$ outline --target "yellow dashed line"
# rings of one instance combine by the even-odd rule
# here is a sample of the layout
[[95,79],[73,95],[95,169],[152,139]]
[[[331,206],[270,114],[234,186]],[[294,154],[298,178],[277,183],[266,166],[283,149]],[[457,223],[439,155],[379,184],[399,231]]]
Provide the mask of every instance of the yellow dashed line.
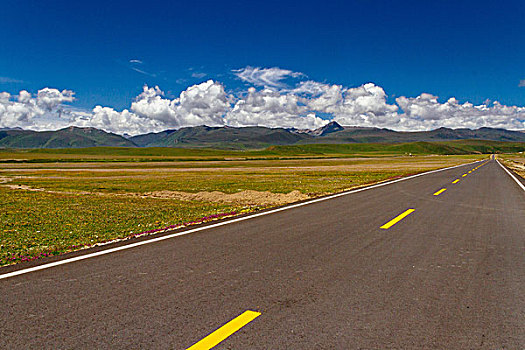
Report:
[[261,313],[253,311],[248,310],[234,319],[227,323],[192,346],[186,350],[206,350],[210,349],[214,347],[231,335],[259,316],[261,315]]
[[442,188],[444,189],[441,189],[433,194],[434,196],[438,196],[439,195],[445,191],[446,191],[446,188]]
[[382,226],[379,228],[384,229],[388,229],[404,218],[416,210],[414,209],[407,209],[406,211],[399,215]]

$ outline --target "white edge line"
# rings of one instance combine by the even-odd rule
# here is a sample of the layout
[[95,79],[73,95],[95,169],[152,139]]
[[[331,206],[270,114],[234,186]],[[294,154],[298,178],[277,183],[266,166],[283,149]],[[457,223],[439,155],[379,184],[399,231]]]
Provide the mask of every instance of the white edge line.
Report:
[[485,160],[478,161],[429,171],[394,180],[381,183],[328,196],[275,209],[268,211],[258,213],[251,215],[196,228],[181,232],[167,235],[125,245],[100,251],[58,261],[44,264],[29,268],[23,269],[0,275],[0,280],[49,268],[91,258],[152,243],[153,243],[181,236],[238,222],[270,214],[311,204],[328,200],[342,196],[351,194],[384,186],[441,171],[452,169],[485,161]]
[[[521,188],[521,189],[525,191],[525,185],[520,181],[504,166],[496,159],[496,161],[507,173]],[[1,275],[0,277],[1,279]]]

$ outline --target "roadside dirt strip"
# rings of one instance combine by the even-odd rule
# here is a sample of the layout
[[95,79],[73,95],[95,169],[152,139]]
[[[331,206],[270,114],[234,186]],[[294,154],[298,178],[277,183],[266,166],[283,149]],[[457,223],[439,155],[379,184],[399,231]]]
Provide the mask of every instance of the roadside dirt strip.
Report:
[[28,268],[0,269],[0,348],[113,348],[238,349],[483,348],[523,348],[525,344],[525,197],[521,182],[494,160],[487,160],[352,192],[329,197],[194,229],[99,252],[87,257]]

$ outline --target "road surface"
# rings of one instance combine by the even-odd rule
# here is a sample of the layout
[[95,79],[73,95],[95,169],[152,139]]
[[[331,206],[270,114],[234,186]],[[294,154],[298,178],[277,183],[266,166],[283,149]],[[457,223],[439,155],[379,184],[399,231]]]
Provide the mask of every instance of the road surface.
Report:
[[525,192],[493,159],[483,162],[432,173],[387,185],[119,251],[11,277],[4,275],[14,269],[21,271],[28,265],[0,269],[0,348],[89,349],[98,348],[133,349],[205,349],[217,344],[215,349],[521,349],[525,346]]

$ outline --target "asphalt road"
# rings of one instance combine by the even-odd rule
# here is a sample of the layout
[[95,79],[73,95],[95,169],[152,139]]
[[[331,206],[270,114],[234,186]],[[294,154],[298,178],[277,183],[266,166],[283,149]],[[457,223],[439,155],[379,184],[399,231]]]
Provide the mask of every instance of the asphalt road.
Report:
[[[261,314],[220,343],[216,349],[524,349],[525,342],[525,193],[495,161],[489,161],[471,173],[480,163],[455,168],[360,192],[113,253],[0,280],[0,349],[77,349],[108,348],[115,349],[188,348],[248,309]],[[415,210],[386,230],[379,228],[408,209]],[[0,268],[0,275],[10,270]]]

